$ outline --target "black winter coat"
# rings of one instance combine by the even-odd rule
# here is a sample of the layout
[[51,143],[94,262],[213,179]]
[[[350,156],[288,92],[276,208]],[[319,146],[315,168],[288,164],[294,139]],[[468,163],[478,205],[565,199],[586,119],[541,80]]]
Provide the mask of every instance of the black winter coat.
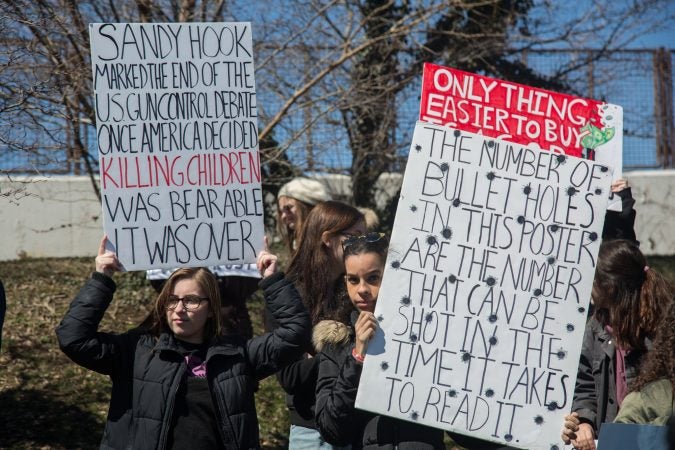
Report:
[[322,321],[314,327],[313,338],[315,347],[321,350],[318,356],[319,360],[318,377],[316,389],[316,402],[315,417],[317,426],[324,440],[334,445],[351,445],[353,450],[362,449],[378,449],[421,450],[444,449],[443,431],[410,422],[355,409],[355,403],[362,366],[355,361],[351,354],[354,343],[354,329],[339,322],[331,321]]
[[[176,392],[186,370],[185,360],[179,352],[173,334],[165,333],[156,338],[139,328],[122,334],[101,333],[96,330],[111,300],[116,287],[112,279],[96,272],[77,295],[57,330],[57,336],[62,350],[77,364],[103,374],[109,375],[112,381],[112,393],[106,426],[101,445],[102,449],[164,449],[167,442]],[[274,332],[246,341],[236,336],[222,336],[211,342],[206,354],[206,371],[220,433],[226,449],[259,448],[258,423],[254,400],[255,382],[274,373],[286,362],[296,358],[309,338],[310,326],[309,317],[294,286],[279,273],[261,281],[269,310],[280,325]]]
[[[278,382],[285,392],[285,400],[289,413],[290,424],[312,429],[316,429],[314,418],[316,381],[318,374],[318,360],[315,356],[315,351],[309,338],[304,344],[304,352],[294,361],[282,368],[276,375]],[[265,330],[274,330],[278,325],[273,318],[265,314]]]
[[[592,424],[597,437],[602,423],[613,421],[617,414],[618,408],[616,395],[615,354],[616,350],[613,338],[593,316],[586,324],[572,405],[572,412],[577,412],[582,422]],[[645,353],[640,351],[630,351],[625,358],[625,370],[628,387],[634,381],[639,372],[639,368]],[[648,348],[651,344],[650,341],[646,343]]]

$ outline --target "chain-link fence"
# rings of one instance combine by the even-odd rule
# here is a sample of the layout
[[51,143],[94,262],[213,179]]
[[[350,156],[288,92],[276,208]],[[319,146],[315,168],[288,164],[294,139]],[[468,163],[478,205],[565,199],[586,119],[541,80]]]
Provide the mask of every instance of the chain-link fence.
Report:
[[531,52],[523,56],[529,66],[546,75],[555,75],[563,68],[574,67],[561,78],[574,90],[574,94],[623,106],[624,133],[623,138],[623,162],[625,170],[646,168],[673,167],[673,109],[671,51],[662,50],[627,50],[608,53],[592,63],[586,63],[592,50],[575,52],[563,51],[545,51]]
[[[518,55],[529,66],[544,75],[558,78],[571,87],[571,94],[602,100],[624,107],[624,129],[623,152],[624,170],[651,168],[674,167],[675,149],[673,130],[673,82],[671,61],[674,50],[627,50],[608,52],[596,58],[589,58],[590,54],[598,55],[598,50],[556,50],[532,51]],[[289,160],[303,172],[329,172],[348,173],[351,165],[351,153],[347,131],[337,109],[325,110],[319,115],[310,110],[300,110],[294,117],[289,117],[284,128],[274,132],[278,141],[293,142],[285,151]],[[60,151],[50,149],[29,153],[0,148],[0,171],[33,172],[84,173],[79,159],[72,154],[72,150]],[[395,117],[395,128],[390,131],[391,141],[397,146],[400,165],[393,164],[392,170],[401,170],[404,164],[415,122],[418,118],[420,85],[415,83],[397,95],[397,109],[391,112]],[[92,126],[82,123],[81,134],[95,156],[95,137]],[[265,93],[260,91],[260,101],[264,103]]]
[[[634,50],[616,51],[598,56],[598,50],[589,49],[576,51],[560,50],[533,51],[519,55],[527,65],[543,75],[559,79],[571,88],[570,94],[606,101],[623,107],[624,132],[623,137],[623,156],[624,170],[652,168],[669,168],[674,166],[675,148],[673,133],[673,83],[671,57],[675,51],[665,50]],[[317,152],[317,145],[327,141],[347,143],[345,131],[324,126],[322,130],[318,128],[301,144],[296,146],[291,156],[293,160],[302,161],[302,166],[312,171],[344,170],[349,168],[349,151],[337,144],[332,151]],[[420,87],[417,83],[398,95],[397,128],[394,132],[394,140],[402,160],[406,157],[414,125],[419,113],[419,99]],[[314,149],[311,159],[306,149]],[[343,136],[343,140],[334,138]]]

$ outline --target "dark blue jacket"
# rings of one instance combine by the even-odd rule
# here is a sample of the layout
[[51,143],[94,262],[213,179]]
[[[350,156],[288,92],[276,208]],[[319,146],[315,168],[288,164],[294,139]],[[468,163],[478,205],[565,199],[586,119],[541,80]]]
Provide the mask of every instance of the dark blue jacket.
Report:
[[[184,358],[179,352],[173,334],[165,333],[156,338],[139,328],[120,334],[102,333],[97,331],[100,322],[113,297],[116,286],[112,279],[96,272],[77,295],[56,331],[61,349],[77,364],[111,377],[112,393],[106,426],[101,445],[102,449],[165,449],[172,417],[172,410],[176,392],[186,369]],[[303,346],[309,339],[310,319],[294,286],[279,273],[261,281],[268,308],[280,326],[272,332],[246,341],[237,336],[222,336],[211,342],[206,355],[207,376],[221,436],[226,449],[259,448],[258,423],[254,400],[254,389],[257,381],[274,373],[288,361],[294,360],[303,350]]]

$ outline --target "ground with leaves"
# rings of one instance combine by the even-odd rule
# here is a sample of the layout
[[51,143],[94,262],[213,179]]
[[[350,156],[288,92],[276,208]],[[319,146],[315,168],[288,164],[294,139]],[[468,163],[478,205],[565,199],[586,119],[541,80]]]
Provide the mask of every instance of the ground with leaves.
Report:
[[[29,448],[52,449],[86,449],[98,447],[104,424],[109,398],[109,381],[106,377],[81,368],[68,360],[58,349],[54,329],[64,314],[70,301],[93,269],[93,258],[69,258],[65,259],[27,259],[0,263],[0,277],[5,285],[8,303],[0,355],[0,448],[19,449]],[[144,317],[154,298],[154,293],[141,272],[117,274],[118,292],[102,323],[102,329],[118,331],[133,327]],[[263,446],[268,449],[283,448],[286,444],[288,421],[282,393],[273,376],[262,383],[256,397]],[[256,333],[262,332],[262,299],[258,295],[248,302]],[[675,279],[675,257],[667,258],[650,258],[650,266],[667,273],[671,279]]]

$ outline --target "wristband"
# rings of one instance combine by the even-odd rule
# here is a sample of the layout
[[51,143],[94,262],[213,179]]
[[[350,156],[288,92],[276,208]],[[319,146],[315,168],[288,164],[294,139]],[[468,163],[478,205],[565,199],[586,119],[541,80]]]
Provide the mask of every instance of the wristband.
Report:
[[365,358],[363,355],[358,354],[356,349],[355,346],[352,350],[352,357],[359,363],[363,363]]

